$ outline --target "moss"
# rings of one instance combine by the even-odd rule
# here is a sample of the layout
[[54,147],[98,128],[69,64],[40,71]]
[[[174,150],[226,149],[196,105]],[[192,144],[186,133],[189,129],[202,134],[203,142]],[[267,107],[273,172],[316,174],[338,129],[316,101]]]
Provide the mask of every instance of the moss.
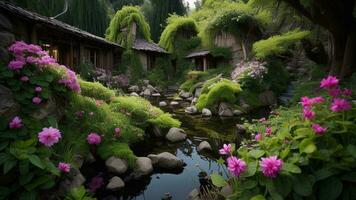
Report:
[[149,119],[148,121],[153,124],[163,129],[168,128],[175,127],[179,127],[181,126],[181,122],[180,121],[173,118],[172,119],[172,115],[168,113],[164,113],[153,119]]
[[108,103],[109,102],[115,97],[115,92],[102,85],[101,83],[97,82],[89,82],[81,80],[79,80],[80,85],[81,89],[81,94],[84,96],[91,97],[98,100],[102,100]]
[[119,69],[120,72],[125,74],[129,76],[130,77],[130,81],[134,83],[141,79],[145,74],[145,72],[140,60],[139,56],[131,49],[126,49],[122,55],[122,58],[121,65]]
[[127,143],[111,142],[105,142],[98,146],[97,152],[100,157],[105,160],[111,157],[112,156],[118,157],[120,158],[128,161],[129,167],[134,167],[135,163],[135,162],[137,158],[132,151]]
[[279,35],[273,36],[267,39],[258,41],[253,44],[253,53],[254,51],[256,57],[261,59],[269,56],[278,55],[285,53],[291,45],[310,35],[310,31],[302,31],[298,29]]
[[200,110],[204,108],[209,107],[217,103],[224,101],[231,103],[235,103],[237,99],[237,94],[241,92],[241,90],[240,85],[231,81],[226,79],[223,79],[207,87],[204,86],[205,89],[200,96],[196,105],[199,110],[200,108]]

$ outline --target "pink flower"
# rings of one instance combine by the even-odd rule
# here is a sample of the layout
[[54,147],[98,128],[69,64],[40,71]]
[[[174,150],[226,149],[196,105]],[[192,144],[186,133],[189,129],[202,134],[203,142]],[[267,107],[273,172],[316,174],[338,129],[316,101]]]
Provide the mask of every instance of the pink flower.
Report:
[[322,97],[315,97],[311,99],[312,104],[322,103],[326,100]]
[[94,193],[97,189],[101,188],[104,184],[104,179],[99,175],[94,177],[93,177],[89,183],[88,186],[90,192]]
[[25,82],[29,81],[29,78],[26,76],[22,76],[20,79],[20,81]]
[[50,147],[59,142],[60,137],[61,139],[61,134],[59,130],[51,127],[47,128],[43,128],[41,132],[39,133],[38,134],[39,141],[43,144],[48,147]]
[[89,114],[90,117],[94,116],[94,114],[95,113],[91,112]]
[[308,109],[303,109],[303,113],[304,117],[305,118],[309,120],[313,119],[315,116],[315,112],[312,111]]
[[96,145],[101,143],[101,136],[95,133],[90,133],[87,137],[87,141],[89,144]]
[[312,128],[316,134],[321,135],[323,135],[327,130],[327,128],[325,128],[318,124],[314,124],[313,123]]
[[266,130],[266,136],[270,136],[272,132],[272,127],[267,127]]
[[339,80],[334,76],[329,76],[326,78],[322,79],[321,84],[320,82],[320,87],[325,89],[329,89],[336,88],[338,86],[339,82]]
[[283,161],[279,159],[277,159],[277,156],[270,156],[272,157],[262,158],[260,164],[260,165],[262,172],[265,175],[263,176],[274,178],[278,175],[283,165]]
[[232,145],[230,144],[224,144],[222,149],[219,150],[219,153],[222,155],[231,155],[232,151]]
[[233,156],[227,158],[228,168],[228,170],[233,174],[238,177],[247,170],[247,166],[245,162],[246,161],[244,161]]
[[335,98],[336,97],[340,95],[342,91],[338,88],[331,88],[333,89],[329,89],[328,92],[329,95]]
[[70,172],[71,165],[67,163],[61,162],[58,164],[58,169],[63,172],[68,173]]
[[79,118],[82,118],[84,115],[84,111],[78,111],[74,114]]
[[8,68],[12,70],[17,70],[22,69],[25,64],[25,62],[18,60],[13,60],[8,64]]
[[257,141],[261,141],[262,139],[262,135],[263,134],[259,133],[255,136],[255,140]]
[[38,97],[34,97],[32,100],[33,103],[38,105],[39,104],[42,102],[42,99]]
[[320,103],[322,103],[326,100],[322,97],[309,98],[305,96],[301,98],[301,103],[304,108],[309,108],[315,104]]
[[23,126],[22,123],[22,119],[19,117],[17,116],[13,118],[9,124],[9,127],[12,129],[17,129],[22,127]]
[[347,96],[351,96],[352,94],[352,90],[350,89],[344,89],[342,92],[343,95]]
[[81,89],[80,88],[79,82],[78,82],[76,74],[71,70],[64,67],[62,68],[66,69],[66,73],[65,76],[61,77],[63,78],[59,80],[59,83],[64,85],[68,88],[77,93],[80,93]]
[[114,129],[115,133],[115,136],[119,137],[121,132],[121,129],[117,127],[117,128]]
[[335,98],[333,101],[330,109],[335,112],[337,112],[346,111],[351,109],[351,106],[349,102],[345,99],[343,99]]
[[38,87],[35,88],[35,92],[39,93],[40,92],[42,91],[42,88],[38,86]]
[[260,123],[263,123],[267,121],[266,118],[262,118],[258,120]]

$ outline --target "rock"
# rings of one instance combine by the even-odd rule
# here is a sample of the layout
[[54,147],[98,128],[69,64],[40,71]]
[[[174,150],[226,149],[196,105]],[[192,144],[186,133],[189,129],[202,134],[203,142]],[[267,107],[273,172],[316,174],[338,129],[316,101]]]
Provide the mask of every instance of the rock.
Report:
[[189,92],[187,92],[181,91],[179,95],[181,98],[186,99],[192,96],[191,95]]
[[143,84],[147,86],[148,84],[149,86],[150,81],[146,79],[147,80],[143,80]]
[[92,153],[88,153],[85,159],[85,162],[90,164],[95,162],[96,160]]
[[155,137],[162,137],[163,135],[161,130],[158,126],[154,125],[150,126],[152,127],[152,132]]
[[187,135],[186,135],[184,130],[177,128],[171,128],[168,132],[166,136],[166,139],[170,141],[171,142],[177,142],[184,141],[186,139]]
[[172,154],[167,152],[164,152],[157,155],[152,154],[148,155],[148,158],[150,158],[152,162],[152,165],[159,168],[164,169],[170,170],[183,168],[184,164],[184,162],[176,157],[176,156]]
[[252,110],[252,107],[248,104],[243,104],[242,107],[246,112],[248,112]]
[[224,102],[222,102],[221,104],[220,102],[219,108],[219,112],[218,110],[219,116],[226,117],[230,117],[234,116],[234,115],[233,111],[231,107],[228,103]]
[[241,112],[243,111],[238,110],[234,110],[233,113],[235,116],[239,116],[245,113]]
[[202,116],[207,117],[213,116],[212,115],[212,113],[209,109],[205,108],[203,109],[202,110]]
[[196,189],[192,190],[189,194],[187,198],[189,200],[200,200],[202,199],[198,196],[200,195],[199,189]]
[[12,91],[8,88],[2,85],[0,85],[0,116],[12,116],[16,114],[19,109],[19,106],[14,99]]
[[184,100],[180,97],[174,97],[173,100],[176,101],[181,101]]
[[197,99],[196,97],[192,99],[191,104],[191,105],[195,105],[197,103],[198,99],[198,97]]
[[156,88],[151,85],[147,85],[147,90],[148,88],[151,92],[152,93],[158,93],[159,92]]
[[143,92],[143,95],[146,96],[151,96],[151,90],[147,89],[146,88]]
[[231,186],[229,185],[224,186],[220,191],[220,194],[226,198],[233,194],[233,190]]
[[123,181],[120,177],[114,176],[114,177],[110,179],[108,185],[107,183],[106,189],[110,190],[115,191],[119,190],[125,187],[125,183]]
[[198,153],[199,152],[206,151],[211,151],[212,149],[211,145],[206,141],[202,141],[197,148]]
[[130,92],[130,96],[134,96],[138,97],[139,96],[136,92],[132,92],[131,94]]
[[242,124],[236,124],[236,129],[237,127],[236,134],[240,135],[243,134],[247,133],[246,132],[246,129],[244,125]]
[[4,48],[2,47],[0,47],[0,62],[7,63],[9,62],[10,58],[9,52]]
[[108,171],[117,174],[122,174],[126,172],[128,168],[128,163],[126,161],[115,157],[113,156],[106,160],[105,164],[107,168]]
[[172,106],[176,106],[180,104],[176,101],[174,101],[170,102],[171,107]]
[[13,28],[11,23],[8,18],[1,14],[0,15],[0,30],[5,30],[11,32],[12,32]]
[[272,105],[276,103],[277,103],[277,99],[273,91],[268,91],[264,92],[259,95],[259,99],[262,105],[263,106],[267,106]]
[[166,105],[168,104],[164,101],[160,101],[162,102],[159,102],[159,106],[162,107],[168,106]]
[[197,114],[198,113],[198,109],[194,106],[190,106],[190,107],[185,108],[185,112],[189,114]]
[[136,179],[137,179],[143,176],[146,176],[152,173],[153,169],[152,162],[150,158],[144,157],[138,157],[136,161],[136,165],[133,173],[133,177]]
[[11,45],[11,44],[15,42],[15,37],[12,33],[6,32],[0,32],[0,39],[1,37],[0,43],[0,47],[7,47]]
[[192,105],[188,102],[182,101],[181,103],[180,101],[180,106],[184,108],[190,107]]
[[40,104],[40,108],[31,114],[31,118],[32,117],[37,120],[42,120],[46,118],[51,115],[57,116],[57,118],[61,118],[60,116],[64,113],[58,113],[63,109],[58,109],[58,107],[54,99],[53,98],[49,98],[47,101],[47,102]]
[[129,93],[130,92],[134,92],[138,93],[140,90],[139,86],[135,85],[128,88]]
[[187,98],[186,100],[191,102],[194,98],[192,97]]
[[66,178],[62,181],[59,183],[60,189],[66,193],[70,191],[75,188],[77,188],[84,184],[85,180],[86,180],[79,170],[75,168],[71,168],[71,173],[69,173],[73,176],[70,178]]
[[84,162],[84,157],[81,155],[77,154],[75,155],[74,156],[74,161],[75,165],[79,170],[81,168]]
[[155,97],[160,97],[162,95],[159,93],[153,93],[152,96]]
[[194,95],[195,97],[199,97],[201,93],[202,89],[203,88],[199,87],[195,89]]

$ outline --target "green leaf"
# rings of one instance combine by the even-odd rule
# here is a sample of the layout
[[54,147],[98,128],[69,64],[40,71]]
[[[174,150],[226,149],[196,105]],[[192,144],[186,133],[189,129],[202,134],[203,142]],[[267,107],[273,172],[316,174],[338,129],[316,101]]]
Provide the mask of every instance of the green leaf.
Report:
[[289,163],[284,163],[282,169],[283,170],[288,172],[297,174],[301,173],[301,169],[296,165]]
[[24,175],[28,173],[29,173],[29,162],[27,160],[24,160],[20,161],[19,165],[19,169],[20,175]]
[[246,178],[249,177],[254,176],[257,171],[258,162],[256,161],[254,162],[249,162],[247,165],[247,171],[241,175],[242,178]]
[[245,180],[241,182],[240,187],[242,190],[248,190],[252,189],[257,185],[257,181],[253,180]]
[[40,158],[38,156],[34,155],[29,155],[28,158],[31,163],[41,169],[44,169],[45,167],[42,162]]
[[1,142],[0,145],[0,151],[4,150],[8,145],[10,143],[7,141],[3,141],[5,142]]
[[28,184],[32,179],[33,179],[34,175],[33,173],[27,173],[29,174],[21,175],[19,178],[19,182],[21,186]]
[[356,172],[350,172],[346,174],[341,177],[341,179],[345,181],[352,182],[356,183]]
[[0,165],[1,165],[7,162],[12,159],[13,159],[13,156],[9,155],[11,154],[4,153],[0,153]]
[[25,186],[25,188],[27,191],[31,191],[40,186],[47,183],[47,182],[51,181],[51,177],[50,177],[46,175],[47,176],[42,176],[35,179],[36,180],[31,181],[31,183]]
[[318,190],[318,199],[327,200],[337,200],[340,195],[342,191],[343,185],[341,181],[336,177],[331,177],[329,178],[319,182],[318,186],[320,186]]
[[21,193],[20,198],[19,196],[19,200],[36,200],[36,192],[34,191],[30,192],[25,192]]
[[265,154],[265,151],[261,150],[252,150],[247,154],[251,157],[253,157],[257,159],[261,157]]
[[50,116],[49,115],[48,120],[49,125],[53,127],[54,128],[58,128],[58,125],[57,120],[54,116]]
[[4,163],[3,172],[5,174],[6,174],[12,169],[16,166],[17,162],[18,161],[14,159],[10,159],[12,160],[9,160]]
[[293,190],[298,194],[302,196],[308,196],[312,194],[312,184],[309,178],[305,176],[301,175],[298,175],[293,177]]
[[348,145],[347,148],[347,152],[349,152],[351,156],[354,156],[352,157],[356,158],[356,146],[354,145]]
[[225,179],[220,175],[216,173],[212,173],[214,174],[211,174],[211,179],[213,184],[218,187],[223,187],[227,185],[227,183]]
[[10,195],[11,191],[9,188],[5,187],[0,187],[0,199],[9,199],[7,197]]
[[217,160],[217,163],[220,165],[224,165],[225,164],[225,160],[221,157]]
[[276,188],[274,184],[274,181],[270,180],[268,180],[267,183],[267,189],[273,200],[283,200],[283,198],[281,194],[280,195]]
[[265,197],[262,195],[257,195],[253,197],[249,200],[265,200]]
[[290,177],[286,175],[280,174],[274,181],[274,183],[276,191],[284,197],[286,197],[291,193],[292,189],[292,182]]
[[299,149],[301,153],[305,153],[309,154],[315,152],[317,148],[312,139],[308,139],[309,138],[302,140],[302,141],[299,146]]
[[12,78],[14,74],[13,71],[9,70],[6,70],[2,72],[2,75],[7,78]]
[[287,157],[290,151],[290,147],[285,148],[280,154],[280,157],[283,159]]
[[323,168],[319,170],[314,173],[314,174],[316,181],[319,181],[327,178],[335,174],[334,172],[329,169],[325,168]]

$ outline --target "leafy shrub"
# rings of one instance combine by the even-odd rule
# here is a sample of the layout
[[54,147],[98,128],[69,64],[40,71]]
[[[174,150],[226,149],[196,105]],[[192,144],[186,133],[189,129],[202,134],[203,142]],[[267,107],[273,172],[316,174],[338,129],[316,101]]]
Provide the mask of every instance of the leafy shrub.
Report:
[[181,122],[180,121],[173,118],[172,119],[172,115],[168,113],[164,113],[153,119],[149,119],[148,121],[153,124],[157,126],[162,129],[164,129],[174,127],[179,127],[181,126]]
[[133,50],[129,49],[124,52],[122,56],[122,61],[121,65],[120,72],[125,74],[130,78],[131,82],[136,82],[141,79],[140,78],[144,76],[144,70],[142,65],[138,56]]
[[130,167],[132,167],[135,165],[136,157],[130,148],[127,143],[108,142],[104,142],[98,149],[98,153],[101,158],[105,160],[111,157],[112,156],[114,156],[127,160]]
[[231,81],[226,79],[222,79],[215,83],[210,86],[209,85],[209,89],[203,90],[201,95],[198,99],[196,106],[197,108],[201,110],[201,109],[209,107],[217,103],[224,101],[232,103],[235,103],[237,99],[237,94],[242,91],[241,90],[240,85]]
[[80,77],[84,80],[89,81],[93,80],[94,76],[94,70],[95,68],[93,64],[89,62],[90,63],[81,63],[79,66],[79,71]]
[[222,58],[226,60],[228,60],[232,58],[232,52],[231,48],[227,47],[216,47],[214,48],[210,51],[212,56],[216,58]]
[[91,97],[98,100],[102,100],[106,102],[110,102],[115,96],[115,92],[105,87],[101,84],[97,82],[88,82],[81,80],[79,81],[82,91],[81,89],[81,94],[84,96]]
[[66,195],[65,200],[96,200],[96,198],[93,198],[92,195],[89,194],[83,186],[80,186],[80,187],[72,189],[69,193],[69,194]]
[[310,31],[301,31],[298,29],[279,35],[273,36],[267,39],[258,41],[253,44],[253,50],[257,58],[261,59],[265,58],[269,56],[277,56],[286,52],[291,45],[294,44],[302,39],[306,37],[310,34]]

